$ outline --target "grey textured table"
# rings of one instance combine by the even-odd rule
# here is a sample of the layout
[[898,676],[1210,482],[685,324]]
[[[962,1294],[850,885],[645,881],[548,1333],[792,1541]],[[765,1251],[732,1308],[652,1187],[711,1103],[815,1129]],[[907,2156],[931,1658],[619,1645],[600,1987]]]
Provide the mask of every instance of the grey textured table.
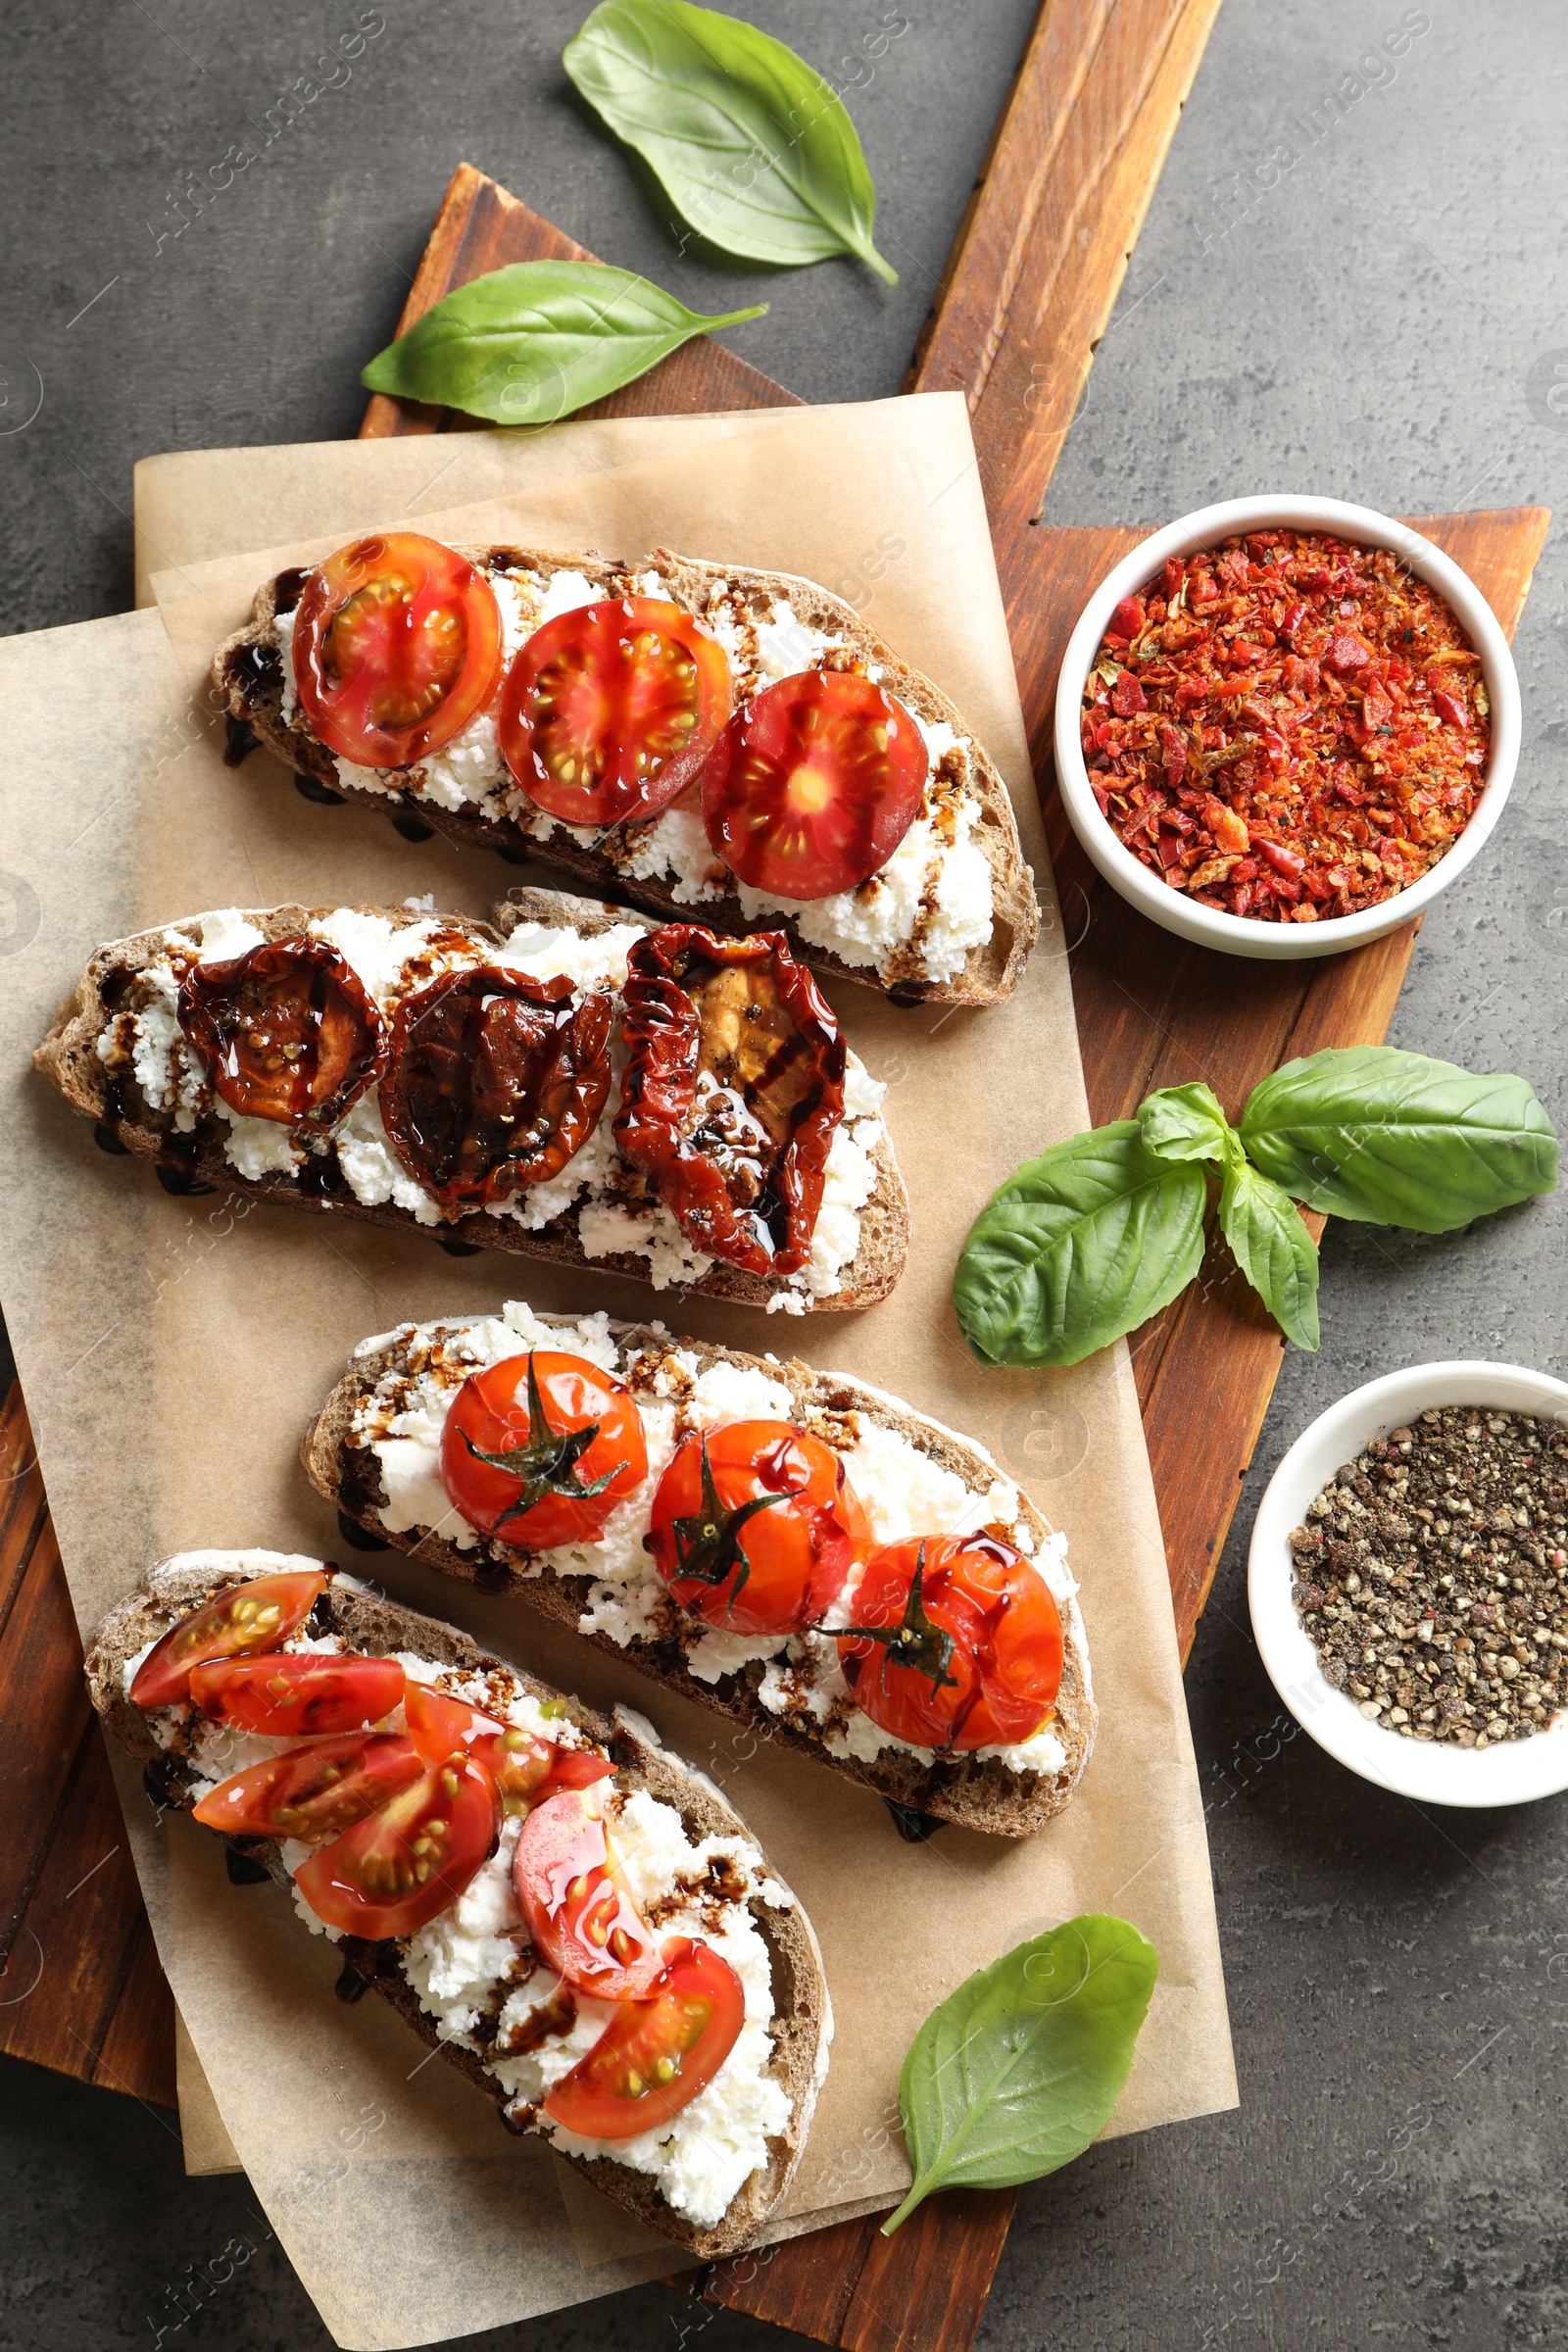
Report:
[[[156,449],[348,435],[359,417],[358,365],[387,337],[452,164],[465,155],[599,251],[713,309],[765,294],[774,307],[735,346],[809,399],[850,399],[896,390],[1034,2],[889,8],[790,0],[742,9],[845,79],[882,197],[879,242],[905,275],[892,293],[845,264],[795,275],[715,272],[675,255],[655,201],[574,106],[557,60],[584,7],[548,1],[221,11],[190,0],[94,0],[61,23],[19,0],[10,17],[0,181],[0,489],[9,528],[0,626],[34,628],[118,610],[130,599],[130,464]],[[1557,1200],[1440,1241],[1330,1226],[1320,1356],[1290,1355],[1188,1678],[1208,1814],[1244,2104],[1238,2114],[1112,2144],[1025,2194],[981,2334],[984,2347],[1318,2347],[1561,2345],[1568,2336],[1568,2140],[1554,2072],[1568,2022],[1568,1923],[1559,1804],[1496,1815],[1428,1815],[1346,1778],[1281,1718],[1247,1631],[1243,1562],[1254,1495],[1291,1438],[1334,1395],[1402,1361],[1474,1353],[1561,1368],[1567,1220]],[[1241,488],[1309,487],[1403,513],[1568,499],[1568,293],[1560,274],[1568,25],[1554,0],[1403,11],[1392,0],[1227,0],[1046,507],[1053,521],[1154,521]],[[299,2352],[328,2340],[238,2181],[185,2182],[170,2123],[128,2101],[7,2063],[3,2122],[7,2301],[0,2342],[30,2348],[186,2341]],[[1423,929],[1394,1041],[1528,1074],[1561,1119],[1568,849],[1561,822],[1568,630],[1561,536],[1553,535],[1517,643],[1527,717],[1519,782],[1501,834]],[[645,2289],[501,2337],[513,2346],[780,2345],[776,2332]],[[356,24],[367,36],[352,71],[198,215],[188,191]],[[256,2248],[182,2328],[172,2289],[237,2236]],[[1414,34],[1392,77],[1371,88],[1358,61],[1401,21]]]

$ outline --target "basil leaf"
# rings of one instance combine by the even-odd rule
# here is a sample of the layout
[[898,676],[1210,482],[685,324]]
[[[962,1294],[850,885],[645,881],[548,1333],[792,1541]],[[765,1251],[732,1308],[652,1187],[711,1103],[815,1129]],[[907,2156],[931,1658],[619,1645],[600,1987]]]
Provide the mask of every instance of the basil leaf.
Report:
[[1127,2075],[1159,1968],[1155,1947],[1126,1921],[1091,1913],[1025,1942],[967,1980],[930,2014],[914,2036],[900,2077],[900,2106],[914,2180],[904,2202],[882,2227],[891,2234],[926,2196],[939,2187],[1001,2188],[1045,2176],[1080,2156],[1108,2122]]
[[1172,1160],[1207,1159],[1228,1161],[1240,1157],[1240,1149],[1219,1102],[1206,1084],[1196,1082],[1180,1087],[1159,1090],[1146,1098],[1137,1116],[1144,1149],[1157,1156]]
[[1556,1187],[1557,1138],[1527,1081],[1507,1074],[1476,1075],[1444,1061],[1385,1047],[1331,1049],[1284,1065],[1252,1091],[1239,1129],[1248,1155],[1298,1200],[1344,1217],[1440,1233]]
[[1319,1345],[1317,1248],[1293,1200],[1275,1182],[1252,1169],[1240,1154],[1225,1174],[1218,1214],[1221,1228],[1245,1275],[1288,1337],[1306,1351],[1315,1351]]
[[993,1197],[972,1226],[956,1270],[954,1297],[958,1319],[972,1352],[986,1365],[1073,1364],[1145,1321],[1170,1301],[1198,1272],[1203,1253],[1207,1185],[1201,1169],[1154,1157],[1142,1147],[1137,1122],[1128,1119],[1076,1136],[1023,1165]]
[[853,122],[832,87],[784,43],[731,17],[675,0],[602,0],[567,45],[562,61],[574,84],[614,132],[649,164],[677,212],[703,239],[732,255],[784,267],[800,267],[846,253],[857,255],[893,285],[898,274],[873,247],[875,191]]
[[361,381],[367,389],[457,409],[506,425],[543,425],[570,414],[629,383],[697,334],[760,317],[766,304],[710,317],[694,312],[638,274],[592,262],[535,261],[504,267],[472,280],[440,301],[363,370]]

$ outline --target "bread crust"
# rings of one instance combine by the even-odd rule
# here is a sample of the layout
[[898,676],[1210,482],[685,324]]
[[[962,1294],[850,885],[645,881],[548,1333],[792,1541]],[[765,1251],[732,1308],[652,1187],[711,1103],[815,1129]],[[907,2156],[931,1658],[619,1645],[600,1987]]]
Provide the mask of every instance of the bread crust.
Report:
[[[715,2259],[747,2244],[787,2193],[804,2148],[831,2036],[831,2011],[816,1938],[800,1901],[782,1910],[755,1900],[747,1908],[769,1949],[774,1994],[773,2057],[768,2069],[791,2100],[790,2123],[767,2146],[767,2165],[745,2181],[717,2226],[703,2230],[672,2211],[652,2179],[612,2160],[558,2154],[612,2200],[703,2260]],[[475,1643],[459,1630],[370,1592],[333,1582],[318,1604],[348,1646],[376,1654],[407,1649],[470,1673],[503,1666],[535,1697],[564,1699],[565,1717],[614,1757],[617,1789],[642,1788],[678,1811],[690,1837],[753,1835],[710,1781],[659,1744],[650,1726],[624,1709],[612,1720]],[[189,1810],[195,1775],[155,1741],[144,1716],[124,1695],[124,1668],[142,1647],[211,1591],[274,1571],[282,1556],[273,1554],[237,1573],[161,1562],[102,1620],[84,1664],[90,1699],[108,1729],[173,1804]],[[337,1947],[357,1973],[399,2013],[423,2042],[461,2070],[504,2112],[508,2094],[475,2053],[442,2040],[397,1965],[397,1945],[344,1937]],[[224,1842],[287,1889],[293,1884],[272,1839],[224,1836]]]
[[[739,1727],[805,1754],[876,1791],[901,1812],[1007,1838],[1031,1837],[1067,1804],[1090,1759],[1099,1720],[1077,1603],[1063,1613],[1064,1665],[1054,1726],[1067,1755],[1056,1774],[1017,1773],[999,1758],[956,1757],[929,1765],[906,1749],[885,1749],[872,1760],[833,1754],[822,1741],[769,1711],[757,1695],[763,1669],[756,1661],[712,1686],[694,1677],[669,1643],[636,1639],[623,1646],[602,1632],[580,1635],[609,1656],[629,1660],[652,1679]],[[534,1559],[519,1573],[516,1554],[491,1543],[465,1551],[426,1530],[392,1531],[380,1514],[386,1498],[373,1451],[354,1443],[355,1411],[384,1375],[405,1363],[408,1327],[368,1352],[355,1356],[304,1435],[300,1457],[316,1490],[371,1535],[466,1583],[507,1593],[578,1632],[586,1584]],[[701,1361],[760,1370],[790,1388],[798,1419],[854,1409],[919,1446],[934,1461],[968,1481],[1004,1475],[984,1449],[872,1386],[794,1360],[778,1364],[733,1348],[680,1340]],[[666,1332],[611,1320],[610,1334],[623,1348],[668,1346]],[[1039,1541],[1050,1533],[1047,1521],[1020,1492],[1020,1511]],[[419,1330],[462,1330],[472,1316],[418,1326]],[[540,1313],[539,1322],[570,1331],[572,1318]]]
[[[843,637],[850,652],[881,667],[884,684],[920,718],[952,726],[969,742],[977,820],[973,835],[992,871],[994,923],[991,941],[971,951],[961,971],[949,981],[906,979],[886,988],[871,965],[856,965],[799,936],[793,921],[778,917],[796,954],[813,968],[889,995],[897,1002],[988,1005],[1012,994],[1038,934],[1040,918],[1032,869],[1025,863],[1007,787],[955,706],[930,679],[908,665],[845,601],[800,575],[710,563],[657,547],[651,560],[694,610],[701,611],[714,582],[789,599],[798,620]],[[450,810],[416,794],[368,791],[344,783],[334,758],[297,711],[292,725],[283,719],[282,681],[274,631],[276,579],[258,589],[250,621],[221,644],[213,659],[212,677],[225,711],[284,763],[333,794],[396,816],[413,816],[463,848],[486,850],[513,861],[549,863],[594,892],[626,901],[662,919],[696,919],[741,935],[757,927],[733,891],[693,906],[675,898],[672,885],[658,879],[628,877],[606,856],[558,831],[538,840],[509,818],[490,817],[469,807]],[[503,560],[514,566],[570,567],[612,595],[625,570],[594,552],[466,546],[457,551],[477,566]]]
[[[648,1282],[648,1261],[626,1250],[589,1258],[578,1237],[576,1207],[535,1233],[477,1208],[437,1226],[422,1225],[411,1210],[390,1201],[374,1206],[360,1202],[346,1186],[329,1197],[306,1193],[300,1181],[277,1172],[245,1178],[225,1156],[226,1122],[214,1112],[201,1117],[193,1136],[176,1135],[172,1112],[150,1107],[131,1076],[112,1073],[97,1054],[98,1041],[115,1017],[114,989],[164,953],[165,925],[99,949],[33,1055],[34,1063],[83,1115],[112,1130],[114,1142],[135,1155],[156,1160],[180,1190],[219,1189],[245,1198],[422,1234],[442,1244],[500,1250]],[[860,1212],[857,1258],[844,1270],[840,1292],[807,1300],[807,1311],[851,1311],[872,1304],[892,1292],[907,1261],[909,1203],[886,1127],[871,1153],[877,1170],[877,1188]],[[519,889],[494,910],[493,923],[452,914],[439,918],[484,948],[499,946],[519,924],[534,922],[593,936],[616,924],[643,920],[635,912],[550,890]],[[667,1289],[763,1308],[789,1286],[716,1261],[697,1283],[670,1282]],[[243,912],[270,941],[291,935],[333,909],[293,905]],[[384,914],[400,930],[424,918],[407,906],[357,910]]]

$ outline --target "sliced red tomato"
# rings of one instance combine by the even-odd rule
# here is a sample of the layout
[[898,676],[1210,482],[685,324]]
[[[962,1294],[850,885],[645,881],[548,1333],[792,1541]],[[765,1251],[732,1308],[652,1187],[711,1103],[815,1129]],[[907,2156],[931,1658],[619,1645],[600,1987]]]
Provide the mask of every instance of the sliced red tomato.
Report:
[[294,675],[299,699],[316,734],[334,754],[357,763],[380,767],[404,766],[452,740],[489,700],[500,675],[503,626],[490,581],[455,551],[417,533],[370,534],[340,550],[310,573],[300,597],[292,641]]
[[394,1659],[346,1653],[289,1653],[214,1660],[192,1669],[189,1694],[199,1711],[215,1721],[268,1736],[311,1736],[342,1733],[377,1722],[404,1696],[405,1671]]
[[413,1934],[462,1893],[486,1860],[494,1839],[498,1808],[495,1788],[488,1774],[469,1758],[453,1755],[390,1795],[371,1812],[312,1855],[296,1875],[296,1886],[313,1910],[328,1925],[371,1940]]
[[506,1813],[524,1812],[566,1787],[587,1787],[613,1774],[613,1764],[594,1749],[567,1749],[518,1727],[506,1725],[460,1698],[414,1682],[408,1686],[404,1708],[410,1736],[430,1762],[440,1762],[456,1750],[466,1750],[492,1775]]
[[149,1710],[188,1698],[191,1669],[211,1659],[276,1649],[304,1623],[328,1578],[324,1569],[273,1574],[227,1586],[189,1613],[157,1642],[137,1670],[128,1694],[132,1703]]
[[195,964],[181,979],[177,1002],[178,1024],[207,1081],[229,1107],[241,1115],[322,1129],[334,1124],[368,1086],[377,1068],[383,1033],[379,1012],[347,959],[326,941],[304,935],[253,948],[237,957]]
[[355,1734],[325,1739],[283,1753],[233,1776],[209,1792],[193,1810],[196,1819],[220,1831],[316,1842],[334,1838],[421,1776],[427,1766],[411,1739],[392,1734]]
[[663,1946],[664,1971],[646,1998],[627,2001],[584,2058],[551,2091],[543,2110],[555,2121],[581,2137],[621,2140],[668,2122],[710,2082],[733,2048],[744,2024],[744,1990],[734,1970],[710,1945],[685,1937],[671,1937]]
[[670,602],[634,597],[597,603],[562,613],[534,633],[511,663],[502,699],[499,739],[516,784],[543,809],[574,825],[599,826],[652,817],[668,806],[697,775],[732,710],[732,680],[724,650],[692,615]]
[[781,1421],[734,1423],[682,1442],[656,1490],[646,1545],[662,1578],[683,1609],[727,1631],[783,1634],[816,1621],[840,1592],[853,1564],[872,1548],[868,1522],[837,1453],[809,1433]]
[[912,1539],[872,1552],[854,1598],[858,1624],[838,1636],[840,1663],[857,1704],[880,1729],[918,1745],[960,1752],[1027,1740],[1052,1718],[1064,1659],[1061,1624],[1054,1600],[1040,1572],[1014,1546],[986,1535]]
[[636,1491],[647,1475],[646,1438],[636,1400],[624,1384],[582,1357],[538,1348],[499,1362],[466,1378],[449,1409],[441,1440],[441,1480],[456,1509],[476,1529],[518,1548],[538,1550],[597,1536],[620,1498]]
[[598,1790],[567,1789],[531,1810],[519,1834],[514,1860],[514,1884],[519,1907],[536,1949],[568,1986],[598,1998],[625,2001],[646,1994],[661,1972],[662,1960],[655,1938],[620,1884],[601,1812]]
[[704,765],[701,806],[710,842],[733,873],[749,886],[787,900],[813,901],[854,889],[885,866],[920,809],[929,763],[925,743],[910,712],[879,687],[853,671],[807,671],[770,685],[731,720]]

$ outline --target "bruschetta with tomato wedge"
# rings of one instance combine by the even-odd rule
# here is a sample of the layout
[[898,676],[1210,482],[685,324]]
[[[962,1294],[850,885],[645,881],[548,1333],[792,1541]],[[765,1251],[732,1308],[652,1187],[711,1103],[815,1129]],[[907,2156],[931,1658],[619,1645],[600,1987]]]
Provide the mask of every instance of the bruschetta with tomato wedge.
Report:
[[684,1696],[851,1776],[887,1798],[906,1835],[946,1821],[1006,1837],[1029,1837],[1067,1803],[1089,1759],[1097,1723],[1085,1628],[1065,1543],[984,1448],[865,1383],[805,1365],[672,1337],[663,1327],[540,1314],[515,1299],[487,1317],[406,1325],[363,1343],[306,1435],[302,1457],[313,1484],[369,1538],[556,1618]]
[[779,931],[735,938],[685,920],[657,926],[638,914],[548,891],[516,890],[488,923],[428,906],[225,909],[100,949],[34,1057],[112,1151],[151,1156],[171,1191],[217,1189],[430,1234],[448,1246],[506,1250],[788,1312],[865,1306],[892,1290],[907,1257],[907,1201],[880,1108],[885,1090],[849,1048],[833,1011]]
[[107,1727],[143,1766],[150,1794],[225,1838],[245,1879],[265,1873],[290,1894],[305,1927],[338,1944],[345,2000],[373,1989],[497,2105],[510,2129],[540,2133],[602,2192],[704,2260],[735,2251],[763,2225],[790,2186],[826,2069],[832,2018],[817,1943],[806,1914],[713,1785],[662,1747],[652,1726],[625,1708],[607,1718],[478,1646],[460,1631],[393,1604],[333,1565],[270,1551],[191,1551],[162,1562],[101,1624],[85,1663],[89,1693]]
[[378,806],[414,838],[421,825],[465,846],[554,864],[584,885],[733,934],[781,924],[804,960],[909,1003],[991,1004],[1011,994],[1038,932],[1038,906],[1005,784],[951,701],[867,627],[850,605],[807,579],[656,552],[643,567],[586,553],[492,546],[454,548],[413,531],[364,535],[312,569],[289,569],[260,586],[250,622],[218,650],[213,670],[236,762],[259,742],[293,768],[307,797]]

